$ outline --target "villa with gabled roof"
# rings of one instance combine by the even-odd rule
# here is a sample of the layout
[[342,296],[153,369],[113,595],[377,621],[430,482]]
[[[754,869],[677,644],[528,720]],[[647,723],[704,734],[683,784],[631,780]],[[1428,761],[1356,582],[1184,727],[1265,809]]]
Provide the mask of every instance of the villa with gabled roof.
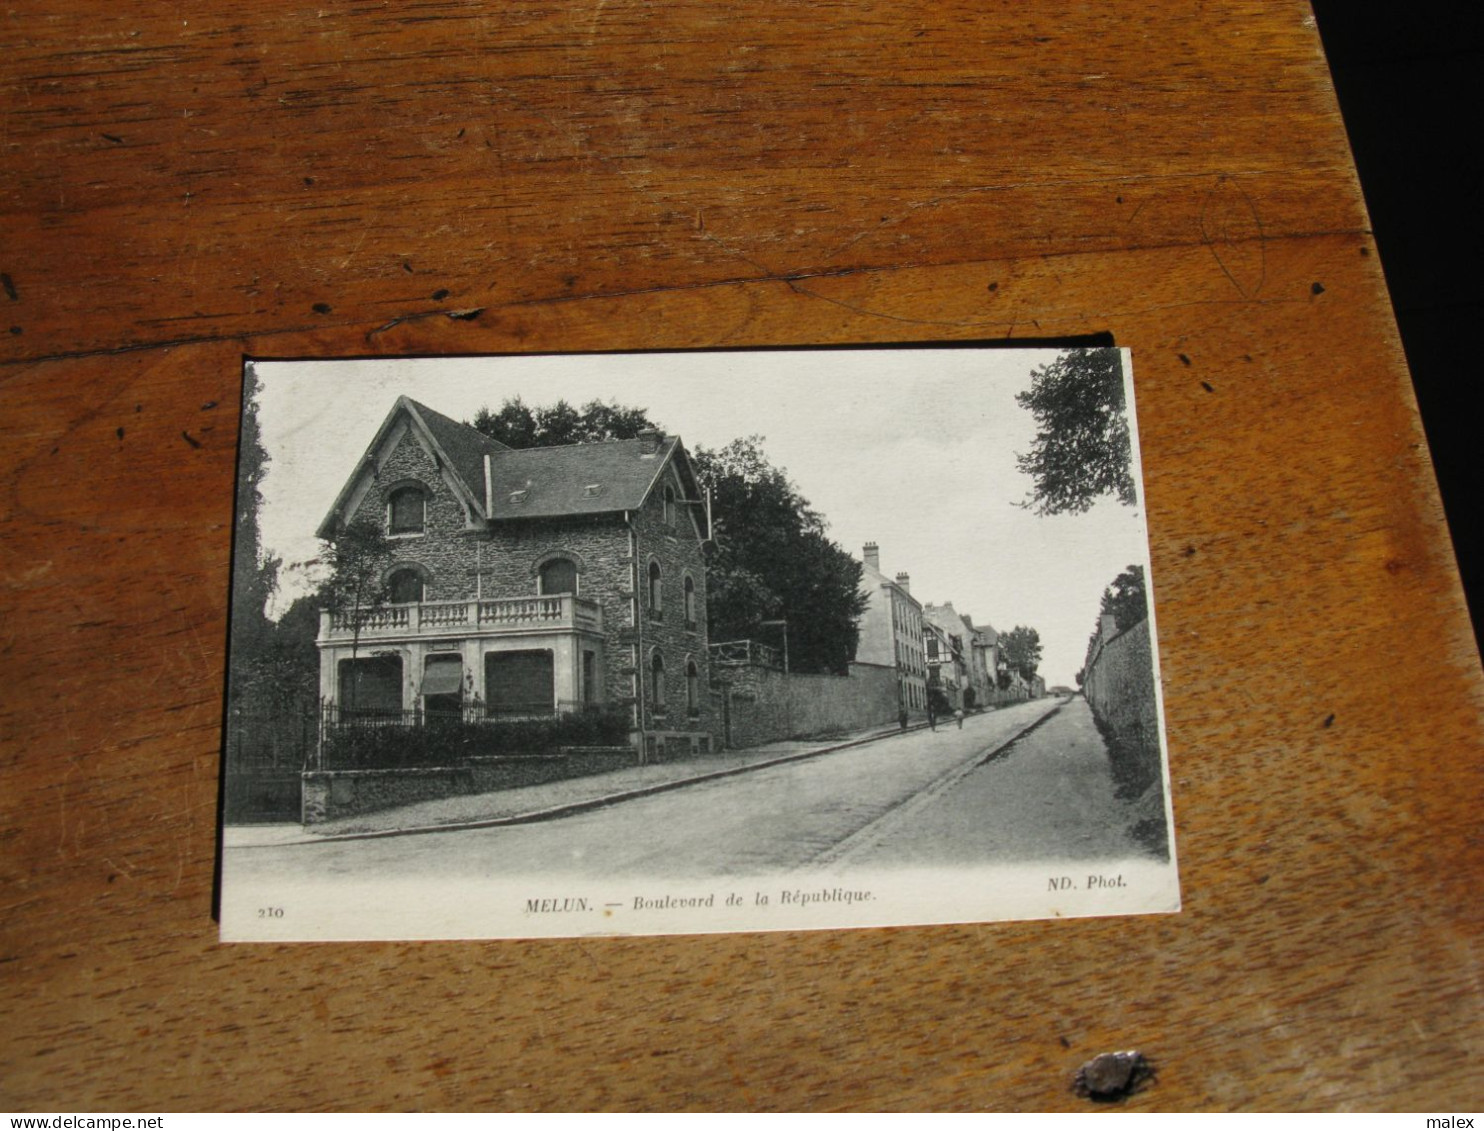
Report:
[[384,599],[363,610],[323,610],[318,638],[321,699],[333,713],[413,720],[455,712],[465,718],[538,717],[590,707],[619,706],[631,712],[631,740],[650,756],[710,750],[715,729],[709,690],[704,547],[709,534],[704,498],[681,439],[651,431],[629,440],[514,450],[405,396],[398,398],[316,532],[332,543],[353,521],[374,522],[384,531],[391,551],[378,567]]

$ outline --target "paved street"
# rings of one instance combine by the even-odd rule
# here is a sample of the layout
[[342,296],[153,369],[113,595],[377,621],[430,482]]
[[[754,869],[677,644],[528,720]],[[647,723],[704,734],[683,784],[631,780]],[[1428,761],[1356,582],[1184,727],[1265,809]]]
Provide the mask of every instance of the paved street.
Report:
[[[594,811],[527,825],[460,830],[368,840],[227,849],[227,869],[233,881],[313,874],[357,879],[516,875],[558,871],[601,877],[749,875],[833,865],[849,867],[1129,856],[1137,852],[1121,831],[1128,822],[1123,802],[1115,801],[1106,757],[1084,701],[1076,698],[1058,711],[1057,701],[1047,700],[971,717],[963,725],[893,736],[866,745],[623,802]],[[1050,714],[1043,724],[1000,756],[983,761],[1024,729]]]
[[862,831],[834,852],[834,859],[844,868],[1130,858],[1148,855],[1127,833],[1137,816],[1132,801],[1117,799],[1106,748],[1085,700],[1077,696],[1044,723],[986,763],[967,767],[963,775],[942,780]]

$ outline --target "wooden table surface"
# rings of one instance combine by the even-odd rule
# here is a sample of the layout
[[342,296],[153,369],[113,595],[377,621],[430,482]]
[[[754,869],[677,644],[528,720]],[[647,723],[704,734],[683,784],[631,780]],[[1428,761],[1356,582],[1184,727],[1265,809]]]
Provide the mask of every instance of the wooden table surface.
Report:
[[[1409,382],[1313,20],[1301,0],[1124,0],[1120,3],[639,2],[162,5],[76,0],[6,11],[0,60],[3,237],[0,241],[0,578],[5,590],[0,730],[5,750],[0,1107],[45,1111],[210,1108],[1078,1109],[1072,1073],[1097,1052],[1137,1047],[1159,1070],[1129,1109],[1474,1109],[1481,1042],[1480,674]],[[636,940],[222,947],[210,917],[240,358],[1054,337],[1104,332],[1134,350],[1185,910],[1175,917]]]

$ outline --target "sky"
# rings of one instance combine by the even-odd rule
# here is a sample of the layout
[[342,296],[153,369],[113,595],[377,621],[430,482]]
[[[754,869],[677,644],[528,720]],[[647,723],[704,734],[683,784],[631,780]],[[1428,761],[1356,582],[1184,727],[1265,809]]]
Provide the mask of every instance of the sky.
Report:
[[[720,447],[737,437],[759,435],[768,458],[827,521],[829,536],[859,560],[864,542],[878,542],[884,574],[910,573],[912,595],[924,603],[952,603],[957,611],[1002,632],[1024,624],[1040,634],[1046,684],[1074,686],[1105,588],[1129,564],[1149,565],[1143,508],[1102,499],[1084,514],[1041,517],[1022,507],[1032,482],[1016,468],[1015,454],[1029,450],[1036,422],[1013,398],[1055,351],[941,348],[922,350],[841,350],[252,362],[260,382],[260,424],[269,459],[260,524],[264,550],[287,562],[270,615],[278,615],[313,586],[313,568],[294,568],[319,554],[314,533],[399,394],[405,394],[459,421],[518,396],[534,407],[565,399],[577,407],[596,399],[645,408],[654,422],[691,449]],[[1134,404],[1129,362],[1124,356],[1129,405]]]

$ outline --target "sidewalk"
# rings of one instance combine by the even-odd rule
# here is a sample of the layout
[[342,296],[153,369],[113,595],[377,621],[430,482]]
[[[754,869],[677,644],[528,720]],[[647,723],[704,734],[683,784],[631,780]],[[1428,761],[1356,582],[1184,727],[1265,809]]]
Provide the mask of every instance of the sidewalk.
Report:
[[[230,826],[223,831],[225,848],[279,846],[525,823],[570,814],[712,778],[721,777],[903,735],[898,726],[884,726],[812,740],[787,740],[742,750],[700,756],[682,761],[628,767],[610,772],[503,791],[436,799],[349,817],[315,826],[312,833],[296,825]],[[926,722],[910,723],[907,733],[926,729]]]

